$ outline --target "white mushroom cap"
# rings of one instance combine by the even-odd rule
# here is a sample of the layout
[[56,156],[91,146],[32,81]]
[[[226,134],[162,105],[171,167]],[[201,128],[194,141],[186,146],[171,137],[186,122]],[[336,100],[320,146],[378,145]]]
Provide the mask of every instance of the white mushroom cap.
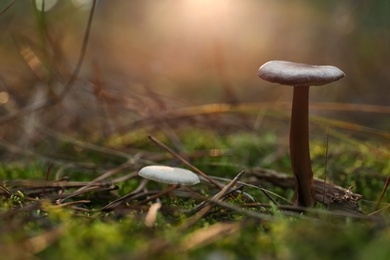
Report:
[[332,66],[320,66],[284,61],[280,61],[276,60],[274,61],[270,61],[261,66],[258,71],[258,76],[264,80],[275,83],[291,86],[317,86],[326,84],[335,81],[339,80],[345,76],[344,72],[336,67]]
[[138,175],[146,179],[152,180],[157,182],[171,184],[194,185],[200,182],[199,177],[194,173],[190,171],[185,169],[166,166],[152,165],[154,166],[147,166],[142,168],[138,173]]

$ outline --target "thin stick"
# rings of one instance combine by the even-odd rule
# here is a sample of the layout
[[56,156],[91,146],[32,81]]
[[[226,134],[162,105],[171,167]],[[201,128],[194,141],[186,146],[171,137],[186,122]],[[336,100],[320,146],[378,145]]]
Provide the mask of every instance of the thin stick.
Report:
[[70,206],[81,204],[89,203],[92,201],[88,200],[80,200],[76,201],[73,201],[60,204],[58,204],[52,207],[56,208],[60,208]]
[[388,176],[384,187],[381,194],[376,206],[375,210],[378,210],[381,202],[384,196],[384,195],[386,192],[390,183],[390,176]]
[[229,183],[220,191],[210,199],[205,201],[198,205],[196,209],[192,212],[196,212],[196,214],[187,219],[187,220],[183,225],[179,227],[179,230],[184,230],[196,223],[199,219],[206,215],[214,206],[217,202],[221,200],[237,182],[241,177],[244,173],[244,171],[240,171],[234,179],[232,179],[230,183]]
[[[11,196],[12,196],[12,194],[6,187],[1,184],[0,187],[0,191],[1,189],[8,198]],[[2,193],[1,195],[3,195]]]
[[49,163],[46,174],[43,188],[42,189],[42,194],[44,197],[46,189],[46,185],[48,181],[52,166],[52,163]]
[[220,189],[224,188],[223,187],[217,183],[200,170],[191,164],[181,156],[177,153],[175,152],[166,145],[154,137],[150,135],[147,137],[154,143],[168,152],[176,158],[178,159],[184,164],[189,167],[194,171],[206,179],[215,186]]
[[173,191],[178,188],[179,185],[178,184],[174,184],[172,185],[171,185],[164,190],[156,194],[151,196],[140,202],[138,203],[141,205],[143,205],[155,199],[162,197],[163,195],[171,193]]
[[3,14],[15,4],[16,0],[15,0],[11,2],[4,8],[4,9],[0,11],[0,15],[2,15]]
[[326,143],[325,161],[325,170],[324,175],[325,173],[323,188],[323,204],[325,204],[326,187],[327,177],[327,173],[328,158],[328,154],[329,138],[329,128],[327,128]]
[[92,25],[93,17],[95,10],[97,0],[93,0],[91,9],[89,15],[87,25],[82,44],[78,60],[76,66],[65,85],[61,93],[59,93],[57,97],[47,99],[39,103],[28,106],[14,112],[12,112],[4,116],[0,117],[0,124],[1,124],[18,117],[27,115],[31,113],[45,108],[58,103],[64,98],[71,88],[73,84],[77,78],[84,60],[88,44],[90,34]]
[[58,98],[61,100],[68,93],[74,82],[77,78],[80,70],[82,66],[86,52],[88,44],[91,31],[92,24],[93,18],[95,11],[97,0],[93,0],[92,3],[88,18],[87,25],[82,44],[79,57],[75,68],[63,90],[62,93],[60,93]]
[[101,211],[109,211],[116,207],[127,199],[140,192],[144,189],[148,180],[144,179],[140,182],[140,183],[136,189],[129,193],[111,202],[102,208]]
[[82,187],[75,191],[71,194],[66,197],[58,201],[61,203],[62,203],[66,200],[73,197],[86,192],[86,190],[88,191],[92,186],[96,186],[96,183],[108,178],[115,174],[128,168],[132,166],[131,165],[127,163],[122,164],[114,168],[107,171],[90,182],[89,183],[88,185]]
[[[269,194],[271,194],[283,200],[288,203],[290,203],[287,199],[277,194],[263,188],[260,184],[254,185],[239,181],[236,183],[244,186],[253,188],[258,189],[270,200],[275,204],[277,205],[281,205]],[[213,179],[216,179],[224,181],[229,181],[230,183],[230,180],[225,178],[220,177],[212,176]]]

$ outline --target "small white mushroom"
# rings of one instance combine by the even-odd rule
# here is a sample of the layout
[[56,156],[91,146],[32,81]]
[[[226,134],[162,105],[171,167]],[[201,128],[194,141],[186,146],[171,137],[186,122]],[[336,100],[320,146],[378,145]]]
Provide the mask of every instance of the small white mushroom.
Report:
[[199,177],[194,173],[188,170],[180,168],[165,166],[153,165],[151,166],[147,166],[141,169],[138,173],[138,175],[146,179],[152,180],[157,182],[169,184],[174,184],[187,185],[189,186],[194,185],[200,182]]

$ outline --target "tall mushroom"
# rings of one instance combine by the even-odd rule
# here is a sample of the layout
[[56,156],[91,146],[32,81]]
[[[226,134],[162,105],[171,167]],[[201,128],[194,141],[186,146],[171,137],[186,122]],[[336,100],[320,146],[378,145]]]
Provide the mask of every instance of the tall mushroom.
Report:
[[283,61],[269,61],[260,67],[258,71],[258,76],[262,79],[270,82],[293,86],[293,94],[291,120],[290,133],[290,155],[292,167],[296,181],[295,188],[295,195],[299,206],[308,207],[314,206],[315,202],[315,195],[309,148],[308,104],[309,92],[309,86],[320,86],[340,79],[345,76],[344,72],[333,66],[319,66]]

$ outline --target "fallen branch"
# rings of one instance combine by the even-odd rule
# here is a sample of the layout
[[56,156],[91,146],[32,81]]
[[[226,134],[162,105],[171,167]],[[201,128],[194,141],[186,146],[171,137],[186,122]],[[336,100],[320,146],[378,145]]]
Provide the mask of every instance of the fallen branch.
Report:
[[[353,193],[350,188],[346,189],[331,183],[325,183],[324,181],[314,177],[315,197],[316,201],[325,205],[331,210],[337,210],[349,212],[354,213],[361,213],[360,208],[357,203],[363,197],[361,194]],[[244,171],[249,175],[255,176],[259,180],[268,182],[276,186],[284,188],[289,188],[293,189],[295,184],[294,177],[286,174],[267,169],[259,168],[255,168]]]

